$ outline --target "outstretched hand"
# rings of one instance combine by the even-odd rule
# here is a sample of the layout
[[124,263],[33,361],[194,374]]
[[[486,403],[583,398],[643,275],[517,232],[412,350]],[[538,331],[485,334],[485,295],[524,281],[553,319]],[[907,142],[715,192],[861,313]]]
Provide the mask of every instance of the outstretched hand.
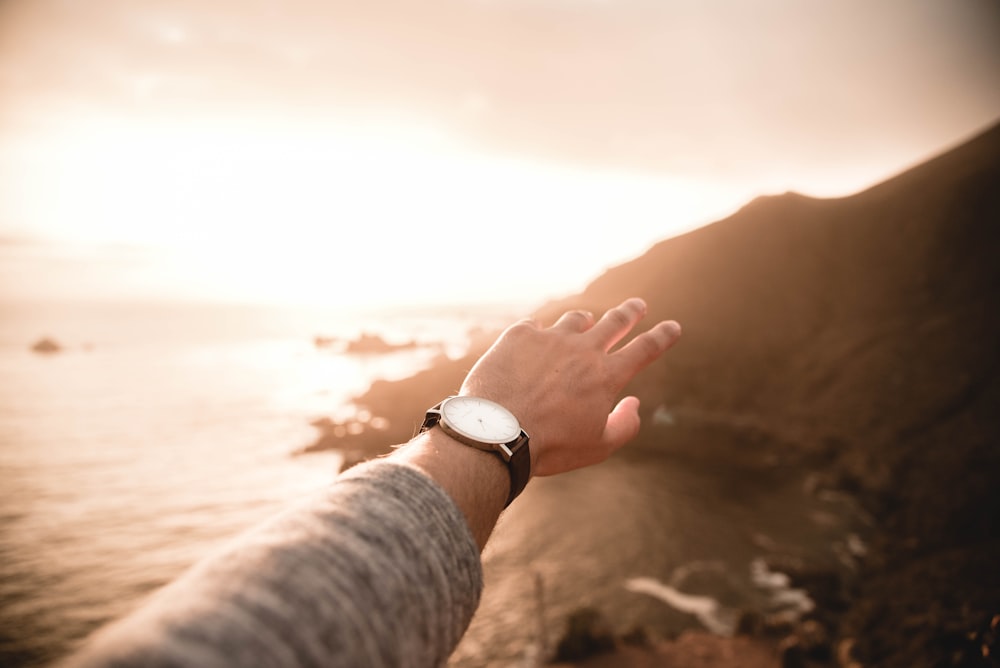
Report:
[[552,475],[601,462],[637,435],[640,424],[638,399],[632,395],[615,402],[621,391],[638,372],[659,357],[677,341],[682,330],[676,321],[662,321],[615,351],[611,349],[629,334],[646,313],[646,303],[638,298],[632,298],[609,310],[596,323],[592,314],[581,311],[569,311],[550,327],[544,328],[532,320],[523,320],[509,327],[471,370],[459,393],[491,399],[511,410],[529,435],[533,475]]

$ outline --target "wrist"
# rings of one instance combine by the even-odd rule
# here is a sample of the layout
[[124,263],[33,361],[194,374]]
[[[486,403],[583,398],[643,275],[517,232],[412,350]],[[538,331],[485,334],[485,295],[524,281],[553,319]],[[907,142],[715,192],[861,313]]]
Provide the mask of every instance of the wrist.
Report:
[[505,508],[523,491],[531,475],[531,456],[528,434],[522,429],[516,416],[501,404],[482,397],[465,394],[449,397],[427,410],[420,432],[425,432],[437,428],[454,441],[478,450],[492,453],[507,466],[510,478],[509,493]]
[[487,539],[504,506],[510,491],[510,476],[506,465],[493,453],[470,447],[454,439],[440,429],[434,428],[419,434],[391,455],[396,460],[417,468],[436,482],[448,493],[465,516],[470,529],[482,549]]
[[492,452],[471,447],[457,440],[438,427],[420,433],[398,451],[417,466],[452,469],[463,472],[468,478],[488,483],[483,491],[492,496],[492,491],[499,491],[502,506],[510,487],[510,480],[505,463]]

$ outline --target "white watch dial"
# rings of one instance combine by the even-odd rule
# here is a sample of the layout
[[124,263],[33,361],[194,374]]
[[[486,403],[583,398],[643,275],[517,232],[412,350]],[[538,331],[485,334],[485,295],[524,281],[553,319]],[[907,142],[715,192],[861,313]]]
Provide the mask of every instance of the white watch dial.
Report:
[[447,399],[441,406],[442,419],[447,422],[448,426],[469,438],[479,442],[499,444],[513,442],[520,434],[521,430],[518,421],[511,412],[494,402],[481,398],[466,396],[458,396]]

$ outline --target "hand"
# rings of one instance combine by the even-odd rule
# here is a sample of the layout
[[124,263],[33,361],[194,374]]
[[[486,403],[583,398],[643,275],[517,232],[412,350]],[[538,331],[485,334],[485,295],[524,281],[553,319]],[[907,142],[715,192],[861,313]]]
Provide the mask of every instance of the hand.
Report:
[[475,365],[464,381],[459,393],[491,399],[511,410],[529,435],[533,475],[552,475],[601,462],[637,435],[640,424],[638,398],[631,396],[614,403],[622,389],[640,370],[655,360],[676,342],[682,330],[675,321],[663,321],[614,352],[608,352],[630,332],[646,313],[646,303],[638,298],[632,298],[611,309],[596,324],[592,315],[581,311],[568,311],[552,327],[542,328],[533,320],[524,320],[509,327]]

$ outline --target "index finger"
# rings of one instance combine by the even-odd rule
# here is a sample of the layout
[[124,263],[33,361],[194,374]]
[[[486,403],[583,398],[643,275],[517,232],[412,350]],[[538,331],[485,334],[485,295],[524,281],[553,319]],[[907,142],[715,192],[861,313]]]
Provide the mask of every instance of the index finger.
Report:
[[609,350],[631,330],[646,313],[646,303],[640,298],[630,298],[618,306],[608,310],[595,325],[583,335],[593,338],[605,352]]

